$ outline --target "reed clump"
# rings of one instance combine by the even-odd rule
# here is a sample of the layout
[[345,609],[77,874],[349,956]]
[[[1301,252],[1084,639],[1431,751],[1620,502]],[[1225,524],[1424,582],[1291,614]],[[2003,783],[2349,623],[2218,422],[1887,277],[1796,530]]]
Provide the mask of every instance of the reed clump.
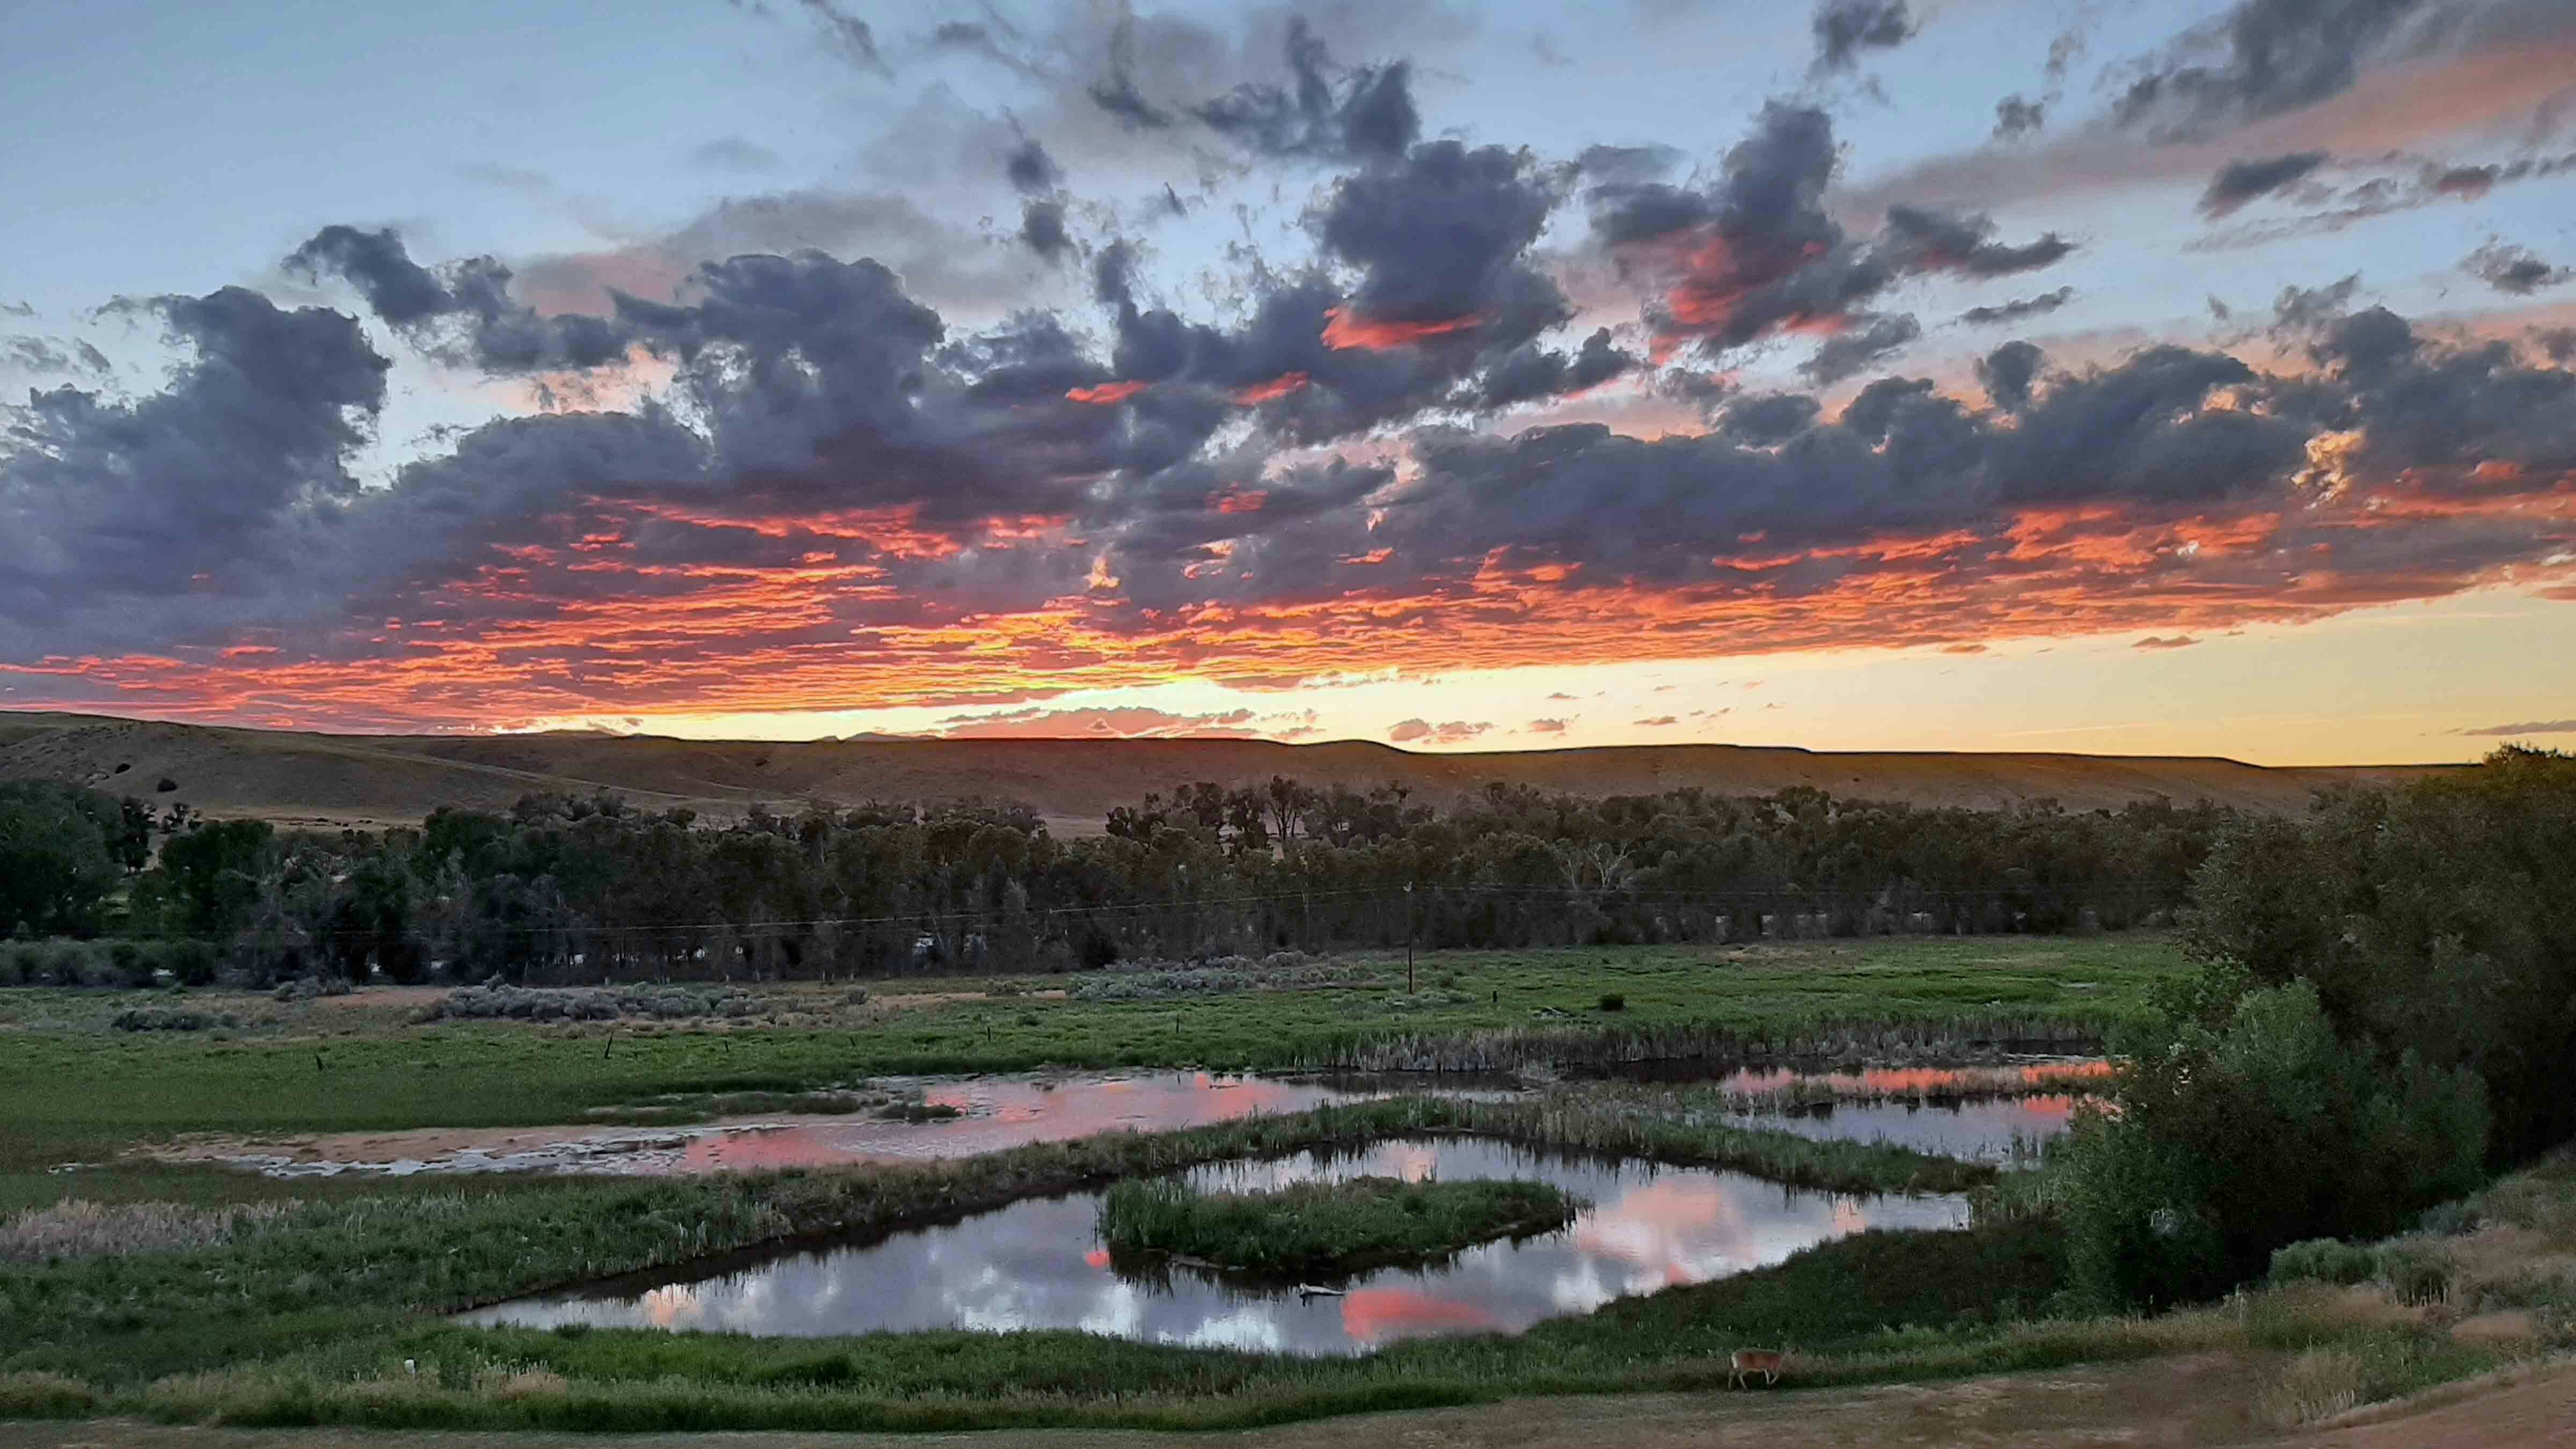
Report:
[[1114,1255],[1154,1255],[1266,1276],[1329,1281],[1384,1267],[1420,1265],[1441,1261],[1482,1243],[1562,1230],[1580,1213],[1584,1201],[1549,1184],[1525,1180],[1407,1181],[1371,1175],[1334,1182],[1298,1182],[1267,1192],[1209,1192],[1170,1178],[1116,1183],[1102,1199],[1096,1229]]

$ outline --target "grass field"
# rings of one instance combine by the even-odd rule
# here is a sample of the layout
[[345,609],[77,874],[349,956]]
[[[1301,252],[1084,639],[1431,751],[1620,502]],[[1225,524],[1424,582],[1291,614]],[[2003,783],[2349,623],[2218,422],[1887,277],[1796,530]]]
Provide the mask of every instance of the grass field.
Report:
[[799,1091],[886,1074],[1181,1065],[1219,1069],[1319,1067],[1390,1057],[1379,1065],[1469,1065],[1528,1036],[1545,1049],[1641,1054],[1803,1038],[1836,1048],[1854,1028],[1987,1029],[2000,1025],[2095,1033],[2140,1010],[2148,987],[2185,966],[2167,938],[2135,935],[1881,940],[1748,947],[1660,947],[1424,955],[1417,963],[1418,994],[1406,996],[1401,958],[1358,957],[1376,976],[1359,984],[1131,1002],[1080,1002],[1043,995],[1067,979],[873,981],[866,1005],[849,1005],[847,986],[757,987],[768,1010],[750,1019],[637,1024],[413,1021],[421,1000],[376,992],[290,1004],[238,993],[187,992],[184,1005],[241,1023],[208,1032],[120,1032],[108,1025],[120,1010],[168,993],[0,991],[0,1097],[11,1113],[0,1143],[0,1211],[78,1195],[121,1199],[263,1193],[245,1178],[153,1168],[51,1174],[63,1162],[112,1164],[125,1146],[194,1132],[255,1134],[557,1124],[664,1095]]
[[1716,1388],[1731,1349],[1791,1342],[1799,1386],[1961,1375],[2210,1349],[2279,1358],[2275,1414],[2283,1423],[2576,1343],[2564,1265],[2576,1243],[2576,1170],[2562,1163],[2499,1185],[2477,1211],[2513,1225],[2508,1236],[2414,1242],[2367,1256],[2387,1285],[2282,1284],[2233,1303],[2147,1321],[2066,1317],[2057,1231],[2045,1217],[1999,1210],[1969,1232],[1858,1234],[1765,1269],[1615,1303],[1517,1335],[1411,1340],[1350,1361],[1191,1349],[1064,1333],[927,1333],[797,1341],[651,1331],[468,1329],[445,1312],[590,1278],[814,1235],[863,1233],[1220,1159],[1443,1130],[1723,1167],[1833,1190],[1967,1190],[1995,1171],[1908,1152],[1665,1118],[1637,1110],[1638,1092],[1561,1091],[1499,1103],[1405,1097],[1158,1134],[1119,1133],[918,1166],[681,1179],[277,1180],[120,1158],[129,1146],[194,1131],[240,1134],[562,1123],[614,1108],[660,1120],[757,1101],[764,1110],[849,1102],[793,1095],[894,1072],[1175,1065],[1295,1067],[1391,1056],[1440,1062],[1563,1052],[1594,1059],[1801,1042],[1846,1058],[1909,1042],[1930,1054],[1970,1036],[2097,1033],[2139,1011],[2152,984],[2184,968],[2168,941],[2136,935],[1427,956],[1407,994],[1400,961],[1363,957],[1361,979],[1324,988],[1090,1003],[1046,995],[1054,980],[876,982],[864,1003],[845,987],[762,987],[750,1018],[575,1026],[416,1020],[423,998],[384,992],[302,1003],[200,991],[182,1004],[236,1024],[199,1032],[115,1030],[134,993],[0,992],[0,1227],[0,1417],[126,1413],[176,1422],[607,1429],[1251,1426],[1323,1415],[1531,1395]]
[[121,1412],[182,1422],[618,1429],[1035,1426],[1219,1427],[1522,1395],[1716,1387],[1732,1348],[1794,1342],[1801,1384],[2024,1369],[2232,1344],[2295,1345],[2315,1398],[2473,1371],[2525,1350],[2336,1316],[2309,1286],[2272,1292],[2262,1319],[2241,1306],[2142,1322],[2051,1317],[2063,1269],[2052,1223],[2008,1212],[1956,1233],[1862,1233],[1774,1267],[1629,1300],[1516,1335],[1405,1341],[1355,1361],[1189,1349],[1070,1334],[883,1334],[824,1340],[459,1327],[442,1315],[463,1307],[769,1243],[874,1232],[1204,1162],[1438,1131],[1728,1168],[1827,1191],[1969,1191],[1995,1170],[1905,1151],[1674,1119],[1642,1108],[1652,1091],[1567,1089],[1495,1103],[1414,1096],[1156,1134],[1118,1133],[917,1166],[677,1179],[296,1179],[129,1159],[124,1149],[194,1131],[241,1135],[681,1118],[735,1108],[847,1110],[851,1097],[800,1095],[893,1073],[1174,1066],[1297,1068],[1361,1062],[1466,1065],[1814,1048],[1841,1062],[1889,1051],[1933,1057],[1969,1038],[2094,1035],[2139,1012],[2152,985],[2186,968],[2167,939],[2138,935],[1426,955],[1408,993],[1400,958],[1362,957],[1356,979],[1298,991],[1247,990],[1142,1001],[1068,1001],[1060,979],[875,982],[863,1002],[846,986],[758,986],[750,1017],[576,1025],[418,1019],[425,995],[373,992],[302,1003],[198,991],[176,1004],[234,1022],[206,1031],[118,1031],[113,1018],[152,993],[0,992],[0,1227],[0,1416]]
[[[357,1207],[334,1210],[331,1229],[192,1253],[103,1260],[49,1274],[6,1275],[11,1353],[0,1359],[0,1416],[130,1414],[184,1423],[661,1431],[721,1429],[1219,1428],[1536,1395],[1717,1389],[1734,1348],[1792,1344],[1789,1389],[2033,1370],[2172,1354],[2214,1353],[2264,1362],[2263,1414],[2282,1427],[2510,1365],[2541,1362],[2576,1345],[2567,1263],[2576,1244],[2576,1160],[2561,1157],[2495,1185],[2454,1216],[2470,1235],[2411,1234],[2378,1250],[2379,1277],[2350,1287],[2290,1280],[2156,1319],[2069,1316],[2051,1300],[2063,1248],[2052,1224],[2023,1218],[1950,1233],[1866,1233],[1819,1246],[1778,1265],[1545,1323],[1524,1334],[1402,1341],[1366,1358],[1305,1358],[1136,1343],[1075,1333],[912,1333],[801,1340],[633,1330],[468,1329],[400,1308],[417,1267],[352,1278],[348,1251],[383,1226]],[[588,1185],[558,1233],[589,1232],[602,1249],[687,1226],[667,1183]],[[490,1207],[421,1198],[402,1227],[421,1239],[404,1261],[435,1264],[453,1243],[480,1269],[507,1268],[509,1253],[470,1246],[497,1236]],[[50,1312],[75,1299],[97,1320],[75,1335],[24,1336],[27,1308]],[[884,1192],[847,1173],[832,1179],[781,1179],[808,1194]],[[181,1299],[228,1312],[198,1325],[168,1316]]]

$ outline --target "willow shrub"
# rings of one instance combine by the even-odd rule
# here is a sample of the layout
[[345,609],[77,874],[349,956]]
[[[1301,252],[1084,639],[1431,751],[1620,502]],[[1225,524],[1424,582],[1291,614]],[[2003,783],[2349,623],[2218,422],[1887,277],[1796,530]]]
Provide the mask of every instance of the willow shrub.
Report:
[[2220,980],[2196,1000],[2171,1002],[2160,1026],[2123,1045],[2127,1063],[2111,1108],[2081,1108],[2064,1148],[2071,1266],[2077,1287],[2104,1304],[2158,1306],[2213,1297],[2264,1273],[2276,1248],[2307,1239],[2380,1237],[2406,1228],[2425,1207],[2478,1187],[2489,1124],[2483,1084],[2470,1071],[2429,1069],[2410,1054],[2387,1062],[2339,1039],[2308,982],[2233,994]]

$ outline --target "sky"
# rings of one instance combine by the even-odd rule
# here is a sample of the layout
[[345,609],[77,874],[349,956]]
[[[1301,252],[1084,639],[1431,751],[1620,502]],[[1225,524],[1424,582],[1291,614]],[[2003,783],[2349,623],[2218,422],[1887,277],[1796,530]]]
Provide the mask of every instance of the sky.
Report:
[[1222,735],[1469,751],[1657,743],[2213,755],[2282,764],[2462,759],[2576,737],[2576,14],[2565,0],[1611,0],[1592,4],[1290,3],[428,0],[404,7],[27,0],[0,13],[0,383],[0,706],[364,733],[582,728],[708,737]]

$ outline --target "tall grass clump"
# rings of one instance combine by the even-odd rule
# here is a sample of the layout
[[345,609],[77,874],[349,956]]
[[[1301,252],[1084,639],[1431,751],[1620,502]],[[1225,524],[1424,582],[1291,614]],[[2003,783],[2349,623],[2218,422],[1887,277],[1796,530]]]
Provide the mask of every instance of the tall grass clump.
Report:
[[0,1226],[0,1263],[35,1264],[149,1253],[192,1251],[221,1246],[245,1233],[270,1227],[293,1212],[293,1204],[272,1202],[203,1207],[161,1202],[148,1202],[105,1205],[72,1198],[48,1207],[25,1209]]
[[1114,1254],[1159,1254],[1262,1275],[1340,1278],[1378,1267],[1436,1262],[1483,1242],[1559,1231],[1583,1208],[1581,1200],[1547,1183],[1516,1180],[1406,1182],[1386,1177],[1361,1177],[1338,1182],[1300,1182],[1267,1192],[1206,1192],[1173,1178],[1119,1182],[1103,1198],[1097,1221],[1099,1234]]

